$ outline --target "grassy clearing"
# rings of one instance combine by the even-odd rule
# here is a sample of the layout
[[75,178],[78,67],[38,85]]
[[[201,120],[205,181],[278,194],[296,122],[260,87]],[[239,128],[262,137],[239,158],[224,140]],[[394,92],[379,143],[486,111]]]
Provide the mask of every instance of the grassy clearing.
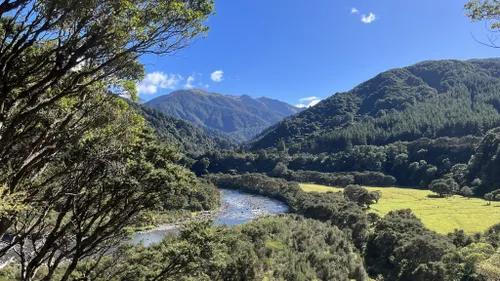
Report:
[[[427,227],[439,233],[447,233],[457,229],[462,229],[468,233],[481,232],[485,230],[492,225],[500,222],[500,202],[493,202],[489,207],[486,200],[475,198],[468,199],[461,196],[456,196],[445,198],[436,197],[435,194],[428,190],[424,190],[390,187],[392,188],[380,187],[366,187],[369,191],[378,190],[382,191],[382,197],[378,204],[372,205],[372,210],[382,216],[392,210],[410,208],[422,221]],[[342,190],[342,188],[338,188],[312,184],[300,184],[303,190],[309,192],[323,192],[332,191],[337,192]]]

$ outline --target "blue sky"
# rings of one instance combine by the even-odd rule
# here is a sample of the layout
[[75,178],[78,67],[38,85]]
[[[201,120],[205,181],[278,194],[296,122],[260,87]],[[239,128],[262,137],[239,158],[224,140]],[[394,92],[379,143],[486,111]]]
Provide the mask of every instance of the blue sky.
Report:
[[310,97],[325,98],[337,92],[346,91],[381,72],[392,68],[410,65],[423,60],[440,59],[460,59],[500,57],[500,50],[486,47],[475,42],[472,36],[484,41],[488,34],[483,23],[472,23],[464,14],[463,5],[468,1],[458,0],[315,0],[311,1],[287,0],[216,0],[216,14],[206,22],[211,28],[207,38],[199,40],[191,47],[173,56],[149,56],[141,58],[146,67],[147,76],[139,86],[140,96],[147,100],[180,89],[194,87],[225,94],[239,95],[247,94],[253,97],[265,96],[285,101],[292,104],[308,104],[316,99],[299,100]]

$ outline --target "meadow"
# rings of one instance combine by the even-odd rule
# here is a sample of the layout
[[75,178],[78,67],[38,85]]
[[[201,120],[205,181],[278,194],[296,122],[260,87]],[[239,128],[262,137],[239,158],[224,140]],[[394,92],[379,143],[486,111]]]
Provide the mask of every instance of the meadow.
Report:
[[[407,188],[387,187],[364,187],[370,191],[379,190],[383,193],[379,203],[371,206],[371,211],[383,216],[392,210],[403,209],[410,208],[422,221],[427,227],[439,233],[445,234],[451,232],[455,229],[462,229],[468,233],[482,232],[492,225],[500,222],[500,202],[493,202],[489,206],[487,201],[479,198],[468,198],[456,195],[451,197],[439,198],[432,191]],[[331,191],[335,192],[342,191],[342,188],[331,187],[327,186],[312,184],[300,184],[301,188],[307,192],[326,192]]]

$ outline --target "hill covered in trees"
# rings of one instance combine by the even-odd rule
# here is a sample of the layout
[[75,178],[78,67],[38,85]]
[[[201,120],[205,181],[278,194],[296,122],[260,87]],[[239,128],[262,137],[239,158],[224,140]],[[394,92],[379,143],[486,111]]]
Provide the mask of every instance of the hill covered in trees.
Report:
[[176,91],[168,95],[162,96],[149,101],[145,105],[157,109],[175,117],[188,121],[201,128],[210,135],[229,139],[236,142],[243,142],[248,140],[257,135],[265,129],[286,117],[294,114],[300,111],[301,109],[280,101],[267,98],[261,98],[255,99],[247,95],[239,96],[224,95],[195,89],[196,90],[182,90]]
[[209,136],[200,129],[186,121],[172,117],[165,113],[150,107],[145,106],[133,103],[129,104],[147,121],[151,128],[153,128],[160,142],[166,143],[170,146],[176,148],[180,151],[185,153],[196,154],[202,153],[210,150],[221,149],[229,149],[237,147],[234,144],[227,140],[216,137]]
[[336,94],[321,102],[315,106],[284,120],[265,131],[252,142],[252,148],[257,149],[285,145],[292,153],[299,152],[315,153],[348,150],[355,145],[384,145],[397,141],[412,141],[420,138],[457,137],[469,135],[481,136],[489,129],[500,126],[500,59],[462,61],[453,60],[425,61],[408,67],[393,69],[382,73],[356,87],[350,91]]

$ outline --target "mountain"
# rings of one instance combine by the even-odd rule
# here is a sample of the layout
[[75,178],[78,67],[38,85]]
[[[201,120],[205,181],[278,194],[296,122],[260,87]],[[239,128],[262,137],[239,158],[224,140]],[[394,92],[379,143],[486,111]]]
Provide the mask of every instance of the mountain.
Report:
[[397,141],[409,141],[421,138],[456,137],[471,135],[481,136],[489,129],[500,125],[500,59],[486,59],[464,61],[450,60],[426,61],[407,67],[394,69],[384,72],[346,92],[336,94],[322,101],[315,106],[286,119],[266,130],[251,142],[252,149],[266,148],[284,144],[292,152],[306,152],[315,153],[347,150],[354,145],[382,145]]
[[201,128],[208,134],[212,136],[223,137],[236,142],[243,142],[248,140],[255,136],[270,126],[289,116],[301,111],[301,109],[277,100],[266,98],[261,98],[255,99],[247,95],[239,96],[224,95],[216,93],[212,93],[201,90],[194,89],[192,90],[183,90],[175,91],[168,95],[158,97],[145,103],[146,106],[153,107],[170,115],[190,122],[195,125]]
[[160,141],[168,144],[179,149],[180,151],[192,154],[200,154],[210,150],[219,149],[231,149],[236,148],[236,145],[227,140],[216,137],[209,136],[199,129],[188,122],[170,116],[165,113],[150,107],[145,106],[129,102],[129,103],[149,124],[154,130]]

